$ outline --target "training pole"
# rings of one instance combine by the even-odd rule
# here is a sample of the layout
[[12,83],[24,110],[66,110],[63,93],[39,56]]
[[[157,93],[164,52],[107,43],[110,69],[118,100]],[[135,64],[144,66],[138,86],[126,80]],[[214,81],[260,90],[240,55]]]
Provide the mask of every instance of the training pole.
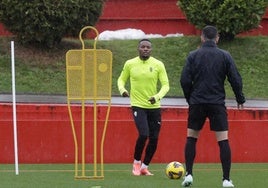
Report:
[[13,122],[14,140],[14,146],[15,164],[15,172],[17,176],[19,174],[18,161],[18,154],[17,137],[17,125],[16,108],[16,99],[15,82],[15,66],[14,49],[14,41],[11,41],[11,58],[12,76],[12,93],[13,101]]

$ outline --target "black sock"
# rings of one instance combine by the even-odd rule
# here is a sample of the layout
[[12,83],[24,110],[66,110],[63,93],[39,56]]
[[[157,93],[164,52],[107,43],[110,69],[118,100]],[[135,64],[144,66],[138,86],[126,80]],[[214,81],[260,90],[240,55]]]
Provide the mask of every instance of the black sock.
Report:
[[142,136],[140,135],[137,140],[136,143],[134,154],[134,159],[139,160],[141,160],[142,153],[146,143],[147,137],[148,136]]
[[186,171],[186,175],[191,174],[191,175],[193,174],[192,169],[193,169],[193,165],[196,153],[196,146],[197,138],[191,137],[187,137],[187,139],[185,147],[185,155]]
[[156,138],[150,138],[147,146],[144,159],[143,163],[146,165],[150,165],[148,164],[150,163],[155,152],[157,148],[158,139]]
[[229,180],[231,165],[231,151],[230,147],[229,142],[228,140],[221,140],[223,141],[219,141],[218,143],[220,150],[220,157],[222,166],[223,174],[223,180],[225,180],[225,179],[229,181],[230,179]]

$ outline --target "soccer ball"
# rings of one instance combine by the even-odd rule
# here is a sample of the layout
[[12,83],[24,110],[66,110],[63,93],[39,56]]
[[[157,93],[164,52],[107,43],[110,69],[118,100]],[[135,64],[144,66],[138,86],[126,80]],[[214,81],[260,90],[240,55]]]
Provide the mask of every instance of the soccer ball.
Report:
[[172,162],[170,162],[166,167],[165,172],[168,178],[171,179],[179,179],[184,175],[185,171],[184,167],[180,162],[174,161]]

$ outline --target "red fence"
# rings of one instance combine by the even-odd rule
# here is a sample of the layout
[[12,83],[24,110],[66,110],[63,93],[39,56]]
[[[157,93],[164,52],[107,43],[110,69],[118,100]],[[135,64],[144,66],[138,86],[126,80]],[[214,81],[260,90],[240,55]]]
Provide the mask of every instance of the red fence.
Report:
[[[17,115],[19,158],[20,163],[74,163],[74,145],[70,122],[66,104],[17,104]],[[266,144],[268,141],[268,109],[246,109],[242,111],[238,111],[235,109],[228,109],[228,113],[230,122],[230,141],[234,162],[268,162],[268,152]],[[129,106],[118,106],[114,105],[111,110],[104,147],[104,161],[107,163],[130,163],[133,159],[133,149],[137,133],[132,118]],[[173,160],[184,161],[183,152],[186,134],[186,129],[187,109],[184,107],[163,107],[163,122],[158,149],[152,162],[168,162]],[[13,138],[12,113],[12,104],[6,103],[0,104],[0,163],[13,163],[14,159]],[[207,125],[202,133],[197,146],[198,152],[196,162],[219,162],[218,147],[214,134],[210,131]],[[106,112],[106,106],[98,106],[98,135],[101,133]],[[92,137],[89,130],[87,133],[87,161],[92,161]],[[73,111],[76,128],[80,130],[80,112],[78,107],[75,105]],[[86,122],[87,130],[93,127],[93,123],[92,118],[88,117]],[[92,114],[92,106],[87,106],[87,114]],[[78,135],[79,140],[81,135]]]
[[[130,28],[139,29],[143,31],[147,34],[153,33],[154,34],[160,34],[164,35],[172,33],[181,33],[185,35],[195,35],[199,33],[192,24],[188,22],[182,12],[176,4],[177,0],[159,0],[155,1],[149,0],[107,0],[103,10],[103,13],[96,27],[100,33],[106,30],[114,30]],[[243,34],[250,35],[268,35],[268,9],[263,17],[263,18],[259,28]],[[0,24],[0,36],[10,34]]]
[[161,34],[165,35],[171,33],[197,34],[193,25],[189,24],[185,17],[176,4],[177,0],[161,0],[155,1],[133,0],[127,0],[123,1],[117,0],[108,0],[104,8],[103,13],[97,26],[99,31],[110,30],[116,30],[120,29],[131,28],[140,29],[146,33]]
[[[199,31],[195,29],[195,27],[187,21],[185,16],[176,4],[178,0],[159,0],[155,1],[143,0],[108,0],[105,5],[102,15],[99,22],[96,27],[101,32],[105,30],[115,30],[129,28],[141,29],[146,33],[160,34],[164,35],[172,33],[182,33],[185,35],[194,35],[199,34]],[[260,27],[244,34],[249,35],[268,35],[268,10],[267,10],[260,25]]]

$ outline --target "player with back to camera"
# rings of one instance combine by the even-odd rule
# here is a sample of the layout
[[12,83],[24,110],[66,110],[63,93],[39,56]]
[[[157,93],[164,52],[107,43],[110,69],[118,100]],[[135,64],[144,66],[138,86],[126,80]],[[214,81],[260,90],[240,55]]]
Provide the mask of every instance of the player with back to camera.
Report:
[[208,118],[210,123],[210,129],[215,132],[215,133],[219,148],[223,174],[222,185],[224,187],[235,187],[230,179],[231,159],[231,150],[228,139],[228,125],[227,112],[225,104],[225,95],[224,82],[226,78],[228,79],[235,95],[238,109],[242,109],[245,98],[242,92],[242,79],[230,54],[230,53],[217,47],[219,36],[217,30],[214,26],[207,26],[203,28],[201,35],[201,40],[202,44],[200,48],[190,52],[186,60],[186,63],[182,71],[180,81],[186,100],[189,105],[187,132],[187,138],[185,146],[185,152],[186,174],[182,183],[182,186],[187,187],[191,186],[193,182],[193,165],[196,153],[196,145],[200,131],[204,126],[206,118]]
[[[159,134],[161,127],[161,116],[160,101],[166,94],[169,90],[169,82],[165,67],[162,62],[151,56],[152,44],[150,40],[146,39],[141,39],[138,44],[138,48],[139,56],[128,60],[125,63],[122,71],[118,79],[118,87],[120,94],[124,97],[129,97],[129,93],[125,87],[126,81],[130,80],[130,100],[134,121],[138,132],[138,136],[135,147],[134,154],[133,168],[132,173],[137,176],[142,175],[154,175],[147,169],[152,159],[157,148]],[[161,87],[159,91],[157,89],[158,81],[160,81]],[[145,153],[143,161],[141,160],[142,154],[145,148]]]

